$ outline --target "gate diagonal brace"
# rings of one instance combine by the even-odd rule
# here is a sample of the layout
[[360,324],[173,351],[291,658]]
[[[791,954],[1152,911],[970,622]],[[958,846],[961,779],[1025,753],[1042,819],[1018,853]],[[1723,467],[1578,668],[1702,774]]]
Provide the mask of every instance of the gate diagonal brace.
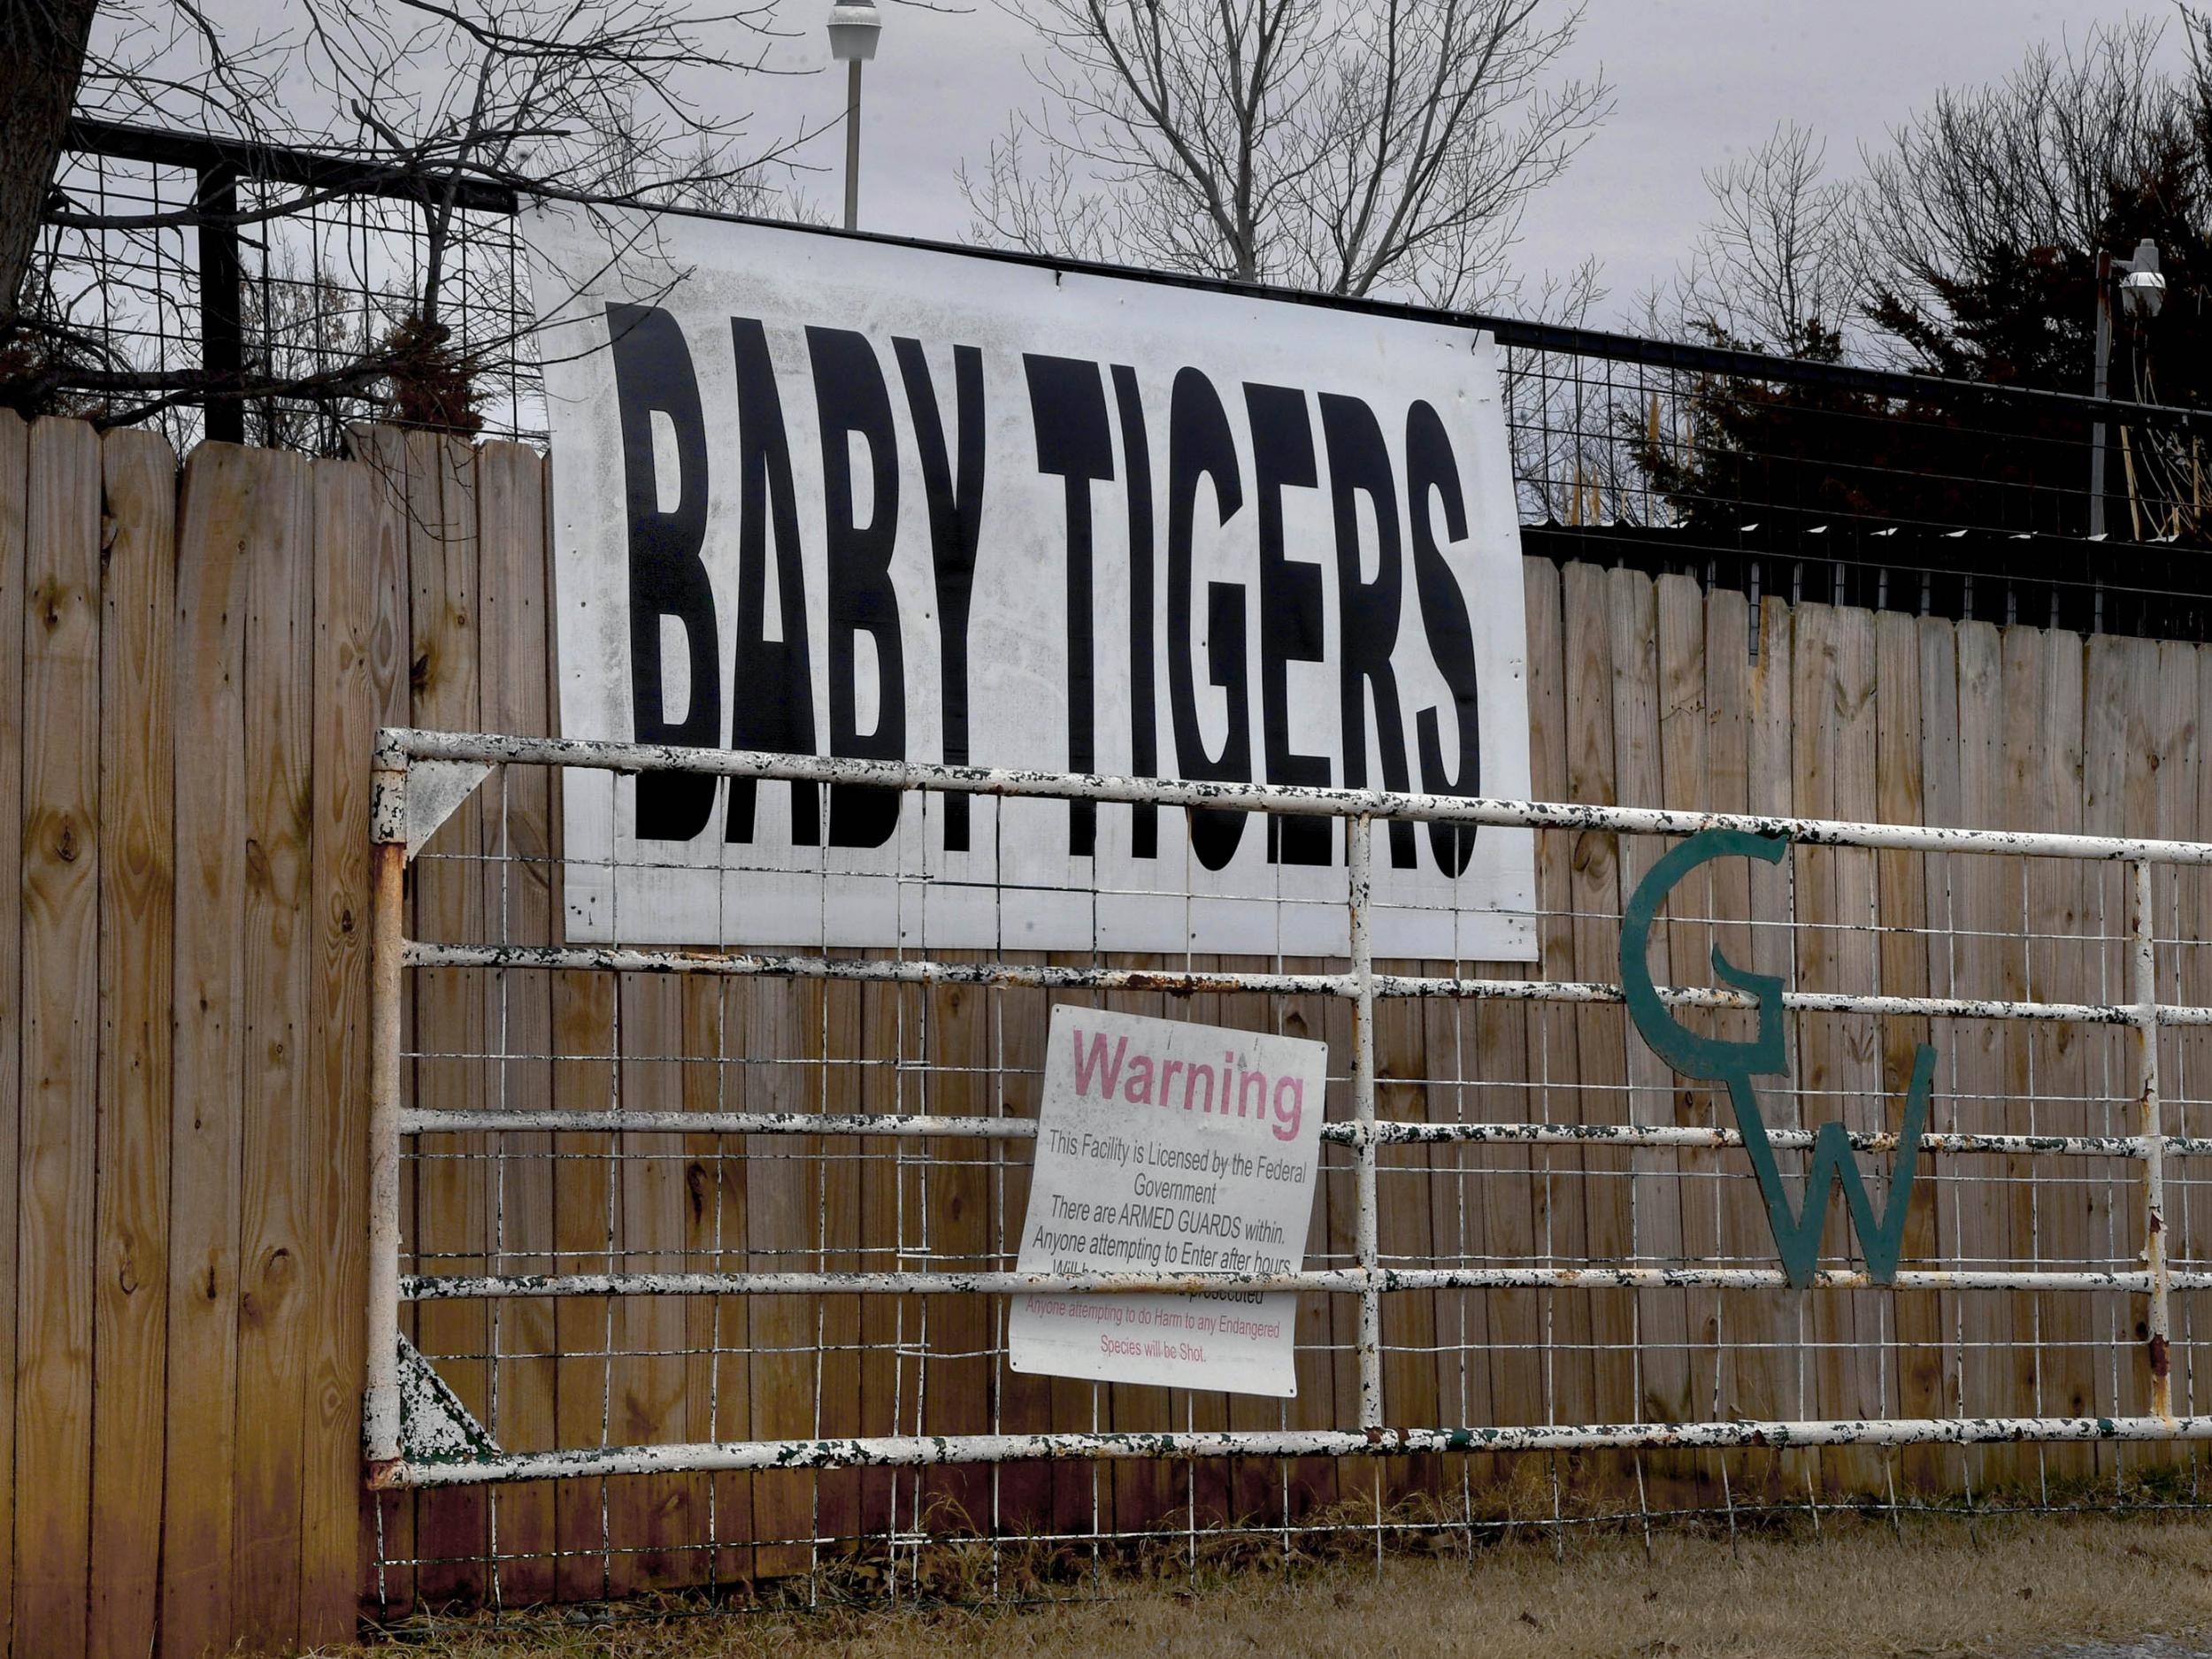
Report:
[[489,765],[472,761],[415,761],[408,770],[405,798],[407,858],[411,862],[423,846],[489,774]]
[[502,1453],[494,1440],[411,1342],[403,1335],[399,1340],[399,1394],[402,1453],[406,1461],[438,1463],[472,1463],[497,1458]]

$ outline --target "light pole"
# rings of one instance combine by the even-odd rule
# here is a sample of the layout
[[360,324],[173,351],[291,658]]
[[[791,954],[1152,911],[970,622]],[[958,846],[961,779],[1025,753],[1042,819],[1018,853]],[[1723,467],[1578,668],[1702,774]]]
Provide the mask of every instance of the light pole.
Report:
[[[2097,306],[2093,391],[2100,401],[2108,396],[2114,277],[2118,273],[2123,311],[2130,319],[2155,318],[2162,307],[2166,284],[2160,272],[2159,250],[2152,240],[2139,240],[2131,258],[2121,259],[2101,250],[2097,254]],[[2093,424],[2089,506],[2089,534],[2093,539],[2105,534],[2107,424],[2101,418]]]
[[828,29],[833,58],[848,64],[848,105],[846,117],[845,229],[857,229],[860,127],[863,65],[875,57],[881,27],[881,17],[872,0],[841,0],[831,8]]

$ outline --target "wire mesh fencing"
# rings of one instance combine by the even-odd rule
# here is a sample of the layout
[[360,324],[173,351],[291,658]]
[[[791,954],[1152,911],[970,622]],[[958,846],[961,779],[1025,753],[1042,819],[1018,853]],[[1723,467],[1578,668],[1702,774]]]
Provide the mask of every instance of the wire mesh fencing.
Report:
[[[1501,323],[1516,469],[1528,550],[1694,576],[1709,588],[1951,618],[2193,640],[2204,638],[2208,615],[2196,549],[2205,542],[2202,419],[2193,410],[2114,402],[2019,386],[1986,385],[1594,333]],[[2090,489],[2100,450],[2108,459],[2103,491]]]
[[325,455],[342,454],[353,423],[394,417],[404,397],[389,375],[361,373],[364,363],[397,355],[408,373],[407,329],[427,314],[450,334],[435,362],[466,386],[467,431],[543,442],[544,419],[514,193],[482,182],[421,175],[298,150],[78,120],[58,172],[34,275],[36,315],[80,342],[63,384],[73,411],[120,424],[156,424],[180,454],[205,437]]
[[[1530,551],[1694,576],[1741,592],[2097,632],[2202,640],[2212,627],[2198,550],[2205,544],[2202,419],[2185,409],[1745,352],[1517,319],[1466,317],[1502,344],[1513,470]],[[38,267],[45,312],[96,346],[63,388],[73,406],[107,420],[159,420],[180,449],[204,434],[335,454],[358,419],[439,419],[464,408],[472,430],[543,443],[545,422],[518,192],[293,150],[79,122]],[[432,294],[449,342],[412,372],[441,382],[410,401],[390,378],[353,374],[365,358],[391,348]],[[2129,349],[2154,363],[2154,329]],[[2105,488],[2091,498],[2100,451]]]
[[[1784,1510],[2197,1501],[2202,1312],[2212,1272],[2195,1233],[2212,1101],[2212,844],[1048,775],[402,732],[379,749],[376,1174],[367,1440],[380,1498],[376,1584],[388,1606],[603,1597],[649,1587],[787,1581],[810,1594],[1085,1594],[1120,1571],[1473,1543],[1503,1531],[1699,1516],[1732,1526]],[[895,845],[879,860],[916,919],[897,949],[788,954],[657,945],[564,943],[563,885],[649,877],[665,854],[635,844],[589,872],[562,851],[557,803],[580,772],[653,771],[901,790],[910,815],[972,795],[981,848],[1048,802],[1318,815],[1334,821],[1349,957],[1179,957],[933,947],[927,893],[957,877]],[[1203,1282],[1297,1291],[1296,1398],[1286,1402],[1022,1374],[1007,1363],[1012,1300],[1194,1285],[1164,1266],[1103,1278],[1018,1272],[1049,1006],[1065,1002],[1325,1041],[1328,1115],[1306,1261],[1298,1272]],[[1375,961],[1361,917],[1376,833],[1402,820],[1538,837],[1537,962]],[[1823,1240],[1815,1281],[1793,1290],[1731,1091],[1671,1071],[1624,1007],[1623,917],[1666,848],[1717,826],[1749,831],[1778,856],[1715,859],[1678,882],[1652,923],[1647,966],[1675,1028],[1720,1044],[1755,1042],[1779,1018],[1786,1069],[1758,1080],[1759,1115],[1785,1196]],[[1905,1205],[1893,1263],[1819,1178],[1824,1125],[1840,1124],[1874,1213]],[[1775,1010],[1716,972],[1716,954],[1786,985]],[[1921,1125],[1910,1109],[1921,1049],[1932,1050]],[[726,890],[741,904],[749,870],[733,847]]]

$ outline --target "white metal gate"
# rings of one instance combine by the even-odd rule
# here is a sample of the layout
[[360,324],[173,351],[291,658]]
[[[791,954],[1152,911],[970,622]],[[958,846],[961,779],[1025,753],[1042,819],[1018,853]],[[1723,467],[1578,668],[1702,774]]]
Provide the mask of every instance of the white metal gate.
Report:
[[[2195,979],[2197,940],[2160,928],[2160,872],[2212,867],[2212,845],[1236,785],[1125,780],[488,735],[391,731],[374,753],[375,957],[366,1452],[373,1486],[428,1487],[663,1472],[1005,1464],[1024,1460],[1299,1458],[1525,1451],[2168,1441],[2212,1439],[2212,1417],[2175,1394],[2176,1298],[2212,1288],[2212,1264],[2179,1246],[2168,1190],[2176,1162],[2212,1154],[2212,1141],[2173,1133],[2161,1049],[2212,1022],[2212,1008],[2174,989]],[[1792,849],[1856,849],[1920,861],[1899,877],[1932,897],[1916,927],[1873,915],[1807,918],[1791,887],[1778,916],[1732,915],[1709,888],[1701,911],[1663,919],[1677,969],[1731,927],[1782,964],[1815,935],[1865,943],[1872,970],[1864,989],[1790,988],[1781,1001],[1793,1020],[1916,1021],[1949,1041],[1922,1152],[1932,1161],[1930,1204],[1957,1213],[1951,1244],[1970,1243],[1973,1181],[2026,1183],[2031,1250],[1912,1248],[1874,1307],[1977,1293],[2086,1301],[2105,1310],[2069,1340],[2094,1350],[2096,1410],[1912,1414],[1882,1388],[1877,1409],[1849,1416],[1736,1416],[1714,1381],[1710,1412],[1678,1420],[1409,1421],[1393,1411],[1384,1310],[1390,1298],[1439,1293],[1710,1293],[1717,1322],[1728,1294],[1782,1291],[1787,1280],[1759,1239],[1729,1244],[1720,1215],[1748,1185],[1740,1135],[1706,1100],[1702,1124],[1632,1115],[1674,1086],[1632,1056],[1611,1110],[1568,1123],[1468,1117],[1464,1096],[1498,1085],[1478,1055],[1454,1077],[1415,1079],[1430,1103],[1453,1091],[1454,1118],[1378,1110],[1377,1019],[1387,1005],[1525,1005],[1533,1021],[1620,1003],[1620,980],[1379,970],[1370,951],[1366,907],[1375,824],[1400,820],[1542,829],[1647,847],[1720,827],[1779,838]],[[490,1244],[474,1271],[444,1268],[402,1240],[402,1171],[411,1148],[479,1138],[503,1178],[520,1139],[554,1156],[561,1136],[786,1137],[852,1147],[930,1171],[933,1150],[956,1142],[1016,1163],[1036,1127],[1001,1099],[986,1112],[905,1110],[909,1071],[926,1086],[954,1069],[901,1066],[892,1110],[754,1110],[640,1109],[619,1094],[591,1110],[511,1096],[437,1105],[404,1100],[407,1071],[446,1056],[402,1041],[411,981],[469,973],[499,988],[545,975],[791,980],[873,987],[1269,999],[1347,1008],[1342,1103],[1324,1140],[1348,1165],[1353,1224],[1346,1249],[1294,1273],[1237,1276],[1018,1274],[1007,1240],[955,1270],[939,1265],[902,1186],[892,1265],[832,1268],[826,1240],[806,1268],[632,1269],[610,1234],[602,1271]],[[518,942],[487,919],[483,938],[410,938],[404,926],[408,865],[473,791],[484,803],[475,841],[449,855],[496,880],[558,879],[557,851],[517,848],[505,826],[507,777],[577,768],[1340,818],[1351,959],[1325,971],[940,960],[926,947],[870,957]],[[914,1432],[626,1441],[603,1411],[597,1442],[514,1448],[480,1406],[466,1408],[402,1337],[403,1310],[460,1302],[495,1310],[489,1350],[463,1356],[499,1385],[501,1304],[795,1297],[1002,1299],[1022,1291],[1185,1290],[1228,1285],[1350,1298],[1356,1387],[1330,1425],[1117,1430],[1092,1418],[1022,1432],[927,1433],[913,1400]],[[1554,1158],[1625,1158],[1632,1202],[1640,1169],[1696,1195],[1698,1239],[1678,1214],[1665,1248],[1638,1234],[1621,1260],[1571,1259],[1549,1231],[1525,1260],[1465,1245],[1468,1182],[1460,1178],[1461,1245],[1416,1260],[1386,1248],[1381,1179],[1415,1148],[1431,1186],[1486,1148],[1553,1191],[1576,1172]],[[1977,864],[2003,873],[2060,866],[2125,928],[1989,938],[1946,926],[1935,902],[1974,880]],[[2034,1044],[2008,1102],[2078,1109],[2059,1133],[1993,1129],[1964,1108],[2003,1091],[1961,1083],[1960,1042],[2007,1025],[2066,1032],[2073,1093],[2036,1083]],[[1905,935],[1955,964],[1945,995],[1884,990],[1879,949]],[[1860,1045],[1850,1149],[1863,1162],[1894,1155],[1899,1139],[1870,1103],[1887,1092]],[[2042,1243],[2042,1213],[2081,1194],[2106,1233],[2076,1259],[2055,1259]],[[1877,1286],[1832,1226],[1823,1270],[1794,1310]],[[1976,939],[2028,964],[2024,995],[1970,982]],[[1671,1009],[1749,1010],[1745,992],[1685,985],[1659,993]],[[1798,1118],[1770,1137],[1793,1161],[1813,1147],[1816,1100],[1796,1090]],[[2068,985],[2096,995],[2038,994],[2036,953],[2073,952]],[[504,1015],[466,1059],[500,1068],[531,1056],[504,1037]],[[1546,1415],[1556,1418],[1555,1336],[1544,1316]],[[1962,1328],[1955,1340],[1961,1408],[1979,1347]],[[901,1318],[899,1363],[929,1349],[926,1312],[918,1340]],[[1550,926],[1614,928],[1617,916],[1549,914]],[[1891,1312],[1880,1312],[1873,1346],[1903,1344]],[[1688,1343],[1722,1366],[1726,1336]],[[726,1047],[692,1060],[727,1066],[746,1059]],[[1532,1045],[1522,1096],[1539,1099]],[[1460,1358],[1485,1346],[1462,1332]]]

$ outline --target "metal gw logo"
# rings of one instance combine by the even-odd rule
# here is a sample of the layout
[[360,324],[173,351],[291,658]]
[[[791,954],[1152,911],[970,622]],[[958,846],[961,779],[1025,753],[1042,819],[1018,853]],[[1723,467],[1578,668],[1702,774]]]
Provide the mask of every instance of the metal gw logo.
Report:
[[1735,856],[1778,864],[1789,848],[1786,839],[1740,830],[1711,829],[1691,837],[1662,857],[1641,880],[1623,916],[1620,977],[1631,1019],[1645,1042],[1681,1076],[1726,1085],[1736,1122],[1759,1183],[1785,1275],[1792,1288],[1807,1288],[1816,1271],[1830,1187],[1839,1183],[1870,1276],[1878,1284],[1894,1282],[1932,1082],[1936,1051],[1924,1042],[1917,1047],[1886,1208],[1878,1215],[1863,1182],[1844,1125],[1832,1119],[1816,1129],[1800,1211],[1786,1193],[1753,1078],[1786,1073],[1782,979],[1735,968],[1717,943],[1710,956],[1715,973],[1728,985],[1754,997],[1757,1007],[1756,1035],[1747,1042],[1715,1039],[1687,1028],[1669,1011],[1653,984],[1647,957],[1649,931],[1662,903],[1687,874],[1708,863]]

